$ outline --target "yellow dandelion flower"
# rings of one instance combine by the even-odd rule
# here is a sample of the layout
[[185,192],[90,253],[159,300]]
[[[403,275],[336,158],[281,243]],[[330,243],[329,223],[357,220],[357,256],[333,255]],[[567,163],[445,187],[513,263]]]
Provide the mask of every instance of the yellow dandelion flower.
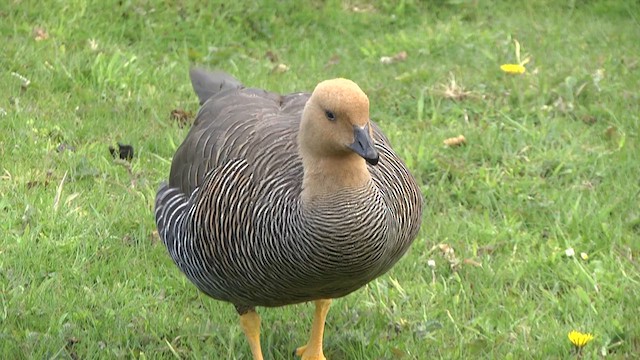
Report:
[[504,64],[500,66],[500,69],[504,72],[510,74],[523,74],[526,70],[524,66],[519,64]]
[[520,45],[518,41],[514,39],[515,51],[515,55],[517,64],[504,64],[500,66],[501,70],[506,73],[511,74],[517,75],[522,74],[526,71],[525,65],[530,61],[530,57],[525,55],[525,59],[521,59],[520,49]]
[[592,334],[588,333],[585,334],[575,330],[574,330],[570,332],[569,331],[568,337],[571,342],[575,347],[580,348],[584,347],[587,344],[592,340],[593,340],[594,336]]

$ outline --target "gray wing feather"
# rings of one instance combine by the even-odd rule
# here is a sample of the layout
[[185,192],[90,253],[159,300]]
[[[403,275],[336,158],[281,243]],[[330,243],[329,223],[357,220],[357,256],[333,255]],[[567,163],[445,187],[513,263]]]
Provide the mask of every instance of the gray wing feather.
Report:
[[[254,170],[254,176],[258,179],[272,172],[281,170],[276,167],[283,164],[277,159],[297,158],[297,136],[301,114],[309,94],[299,93],[284,96],[259,89],[245,88],[231,76],[221,72],[210,73],[204,70],[194,68],[190,72],[194,89],[204,104],[197,115],[194,123],[183,143],[177,150],[172,163],[169,186],[178,188],[185,194],[191,194],[195,188],[202,184],[207,173],[231,160],[244,158]],[[257,157],[270,157],[269,161],[255,161]],[[301,162],[292,165],[301,167]]]

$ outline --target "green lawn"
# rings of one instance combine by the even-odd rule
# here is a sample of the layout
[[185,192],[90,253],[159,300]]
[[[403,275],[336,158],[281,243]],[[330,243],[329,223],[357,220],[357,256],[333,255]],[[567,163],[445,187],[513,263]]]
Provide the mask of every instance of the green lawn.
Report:
[[[583,348],[581,358],[632,359],[640,353],[640,2],[636,1],[411,1],[280,1],[248,2],[181,0],[57,1],[7,0],[0,4],[0,308],[0,359],[186,358],[247,359],[251,357],[233,306],[202,296],[175,267],[154,232],[153,205],[157,186],[168,177],[171,157],[189,129],[170,116],[173,110],[183,111],[190,122],[199,107],[187,75],[191,63],[227,70],[248,85],[284,92],[310,90],[323,79],[341,76],[355,80],[370,96],[372,118],[380,124],[421,184],[427,205],[422,230],[411,251],[391,272],[359,291],[333,303],[327,324],[325,350],[328,359],[565,359],[578,357],[566,335],[573,329],[594,334],[594,340]],[[306,341],[313,307],[307,304],[259,311],[263,317],[263,348],[267,359],[292,358],[291,351]],[[114,160],[108,149],[119,141],[135,148],[133,161]],[[529,58],[524,75],[502,73],[500,64],[517,63],[516,42],[520,44],[520,62]],[[449,148],[442,141],[462,134],[466,145]],[[407,57],[386,65],[380,59],[404,52]]]

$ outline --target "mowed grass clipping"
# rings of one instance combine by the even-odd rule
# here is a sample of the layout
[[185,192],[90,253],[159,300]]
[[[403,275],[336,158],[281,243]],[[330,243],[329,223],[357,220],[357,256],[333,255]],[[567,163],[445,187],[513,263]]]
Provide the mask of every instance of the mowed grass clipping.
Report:
[[[265,1],[261,2],[197,1],[8,1],[0,5],[0,32],[3,38],[0,71],[0,357],[4,359],[177,359],[251,359],[234,307],[202,296],[175,267],[156,235],[152,212],[156,188],[168,176],[171,158],[187,131],[199,104],[187,77],[190,64],[226,70],[248,85],[283,92],[310,90],[321,80],[340,76],[354,79],[370,97],[372,119],[381,125],[420,183],[427,203],[422,230],[409,254],[388,274],[333,304],[326,328],[325,353],[329,359],[559,359],[579,356],[566,335],[573,330],[594,334],[593,340],[580,350],[582,358],[630,359],[640,353],[640,166],[638,141],[640,105],[640,5],[633,1],[520,2],[456,1]],[[267,359],[291,358],[291,350],[307,341],[313,306],[302,304],[283,308],[259,310],[263,318],[262,344]],[[108,150],[119,143],[134,146],[132,161],[114,159]],[[502,72],[500,65],[525,63],[521,76]],[[444,140],[464,135],[464,144],[447,146]]]

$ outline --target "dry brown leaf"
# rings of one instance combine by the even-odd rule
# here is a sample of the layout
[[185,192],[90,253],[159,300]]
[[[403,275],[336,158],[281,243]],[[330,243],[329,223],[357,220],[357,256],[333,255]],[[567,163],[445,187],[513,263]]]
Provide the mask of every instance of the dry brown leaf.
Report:
[[604,132],[604,134],[607,139],[611,139],[615,137],[617,134],[617,128],[614,126],[609,126]]
[[472,91],[467,91],[464,87],[457,82],[454,75],[450,73],[450,79],[448,83],[440,85],[441,90],[436,90],[444,97],[456,101],[460,101],[472,95]]
[[153,230],[149,236],[149,238],[152,244],[154,244],[160,241],[160,239],[159,234],[157,230]]
[[391,64],[404,61],[407,59],[408,55],[406,51],[402,51],[392,56],[383,56],[380,58],[380,62],[385,65]]
[[473,259],[465,259],[464,258],[463,263],[467,265],[471,265],[477,267],[482,267],[482,263],[477,261]]
[[22,91],[26,91],[29,86],[31,82],[29,79],[22,75],[16,72],[11,72],[11,75],[21,80],[21,89]]
[[466,139],[463,135],[459,135],[459,136],[446,139],[442,142],[446,145],[452,147],[464,145],[466,143]]
[[444,257],[449,263],[450,267],[454,270],[459,266],[461,262],[460,261],[456,256],[455,254],[455,250],[450,245],[445,243],[442,243],[437,245],[438,247],[441,251]]
[[134,243],[132,238],[131,235],[130,235],[127,234],[122,237],[122,242],[126,245],[132,245]]
[[355,5],[348,7],[348,9],[354,12],[358,13],[362,13],[375,12],[375,7],[371,4],[357,4],[359,5]]
[[326,68],[336,65],[340,62],[340,56],[336,54],[335,54],[331,56],[331,57],[325,65],[325,69]]
[[404,358],[407,354],[405,351],[399,348],[392,348],[391,351],[393,354],[395,359],[397,359]]
[[380,58],[380,63],[384,65],[392,64],[393,62],[393,58],[388,56],[384,56]]
[[393,59],[398,62],[403,61],[404,61],[407,59],[408,55],[406,51],[402,51],[393,56]]
[[175,109],[171,111],[170,117],[171,119],[176,121],[177,122],[179,127],[182,128],[190,122],[189,120],[193,117],[193,113],[191,112],[180,109]]
[[93,51],[99,50],[98,49],[99,45],[97,40],[95,39],[89,39],[88,42],[89,48]]
[[453,248],[448,244],[444,243],[440,243],[442,244],[438,244],[438,248],[445,254],[449,253],[450,252],[454,252]]
[[491,254],[497,250],[498,245],[487,245],[479,247],[477,251],[478,255]]
[[581,118],[581,119],[584,123],[588,125],[592,125],[596,123],[598,121],[597,117],[596,117],[592,115],[583,115]]
[[40,41],[45,40],[49,38],[49,36],[47,32],[44,28],[40,27],[35,27],[32,33],[36,41]]
[[278,62],[278,58],[277,54],[270,50],[269,50],[265,53],[265,57],[272,63],[276,63]]
[[288,71],[290,67],[283,63],[279,63],[281,64],[276,65],[272,70],[273,73],[283,73]]

